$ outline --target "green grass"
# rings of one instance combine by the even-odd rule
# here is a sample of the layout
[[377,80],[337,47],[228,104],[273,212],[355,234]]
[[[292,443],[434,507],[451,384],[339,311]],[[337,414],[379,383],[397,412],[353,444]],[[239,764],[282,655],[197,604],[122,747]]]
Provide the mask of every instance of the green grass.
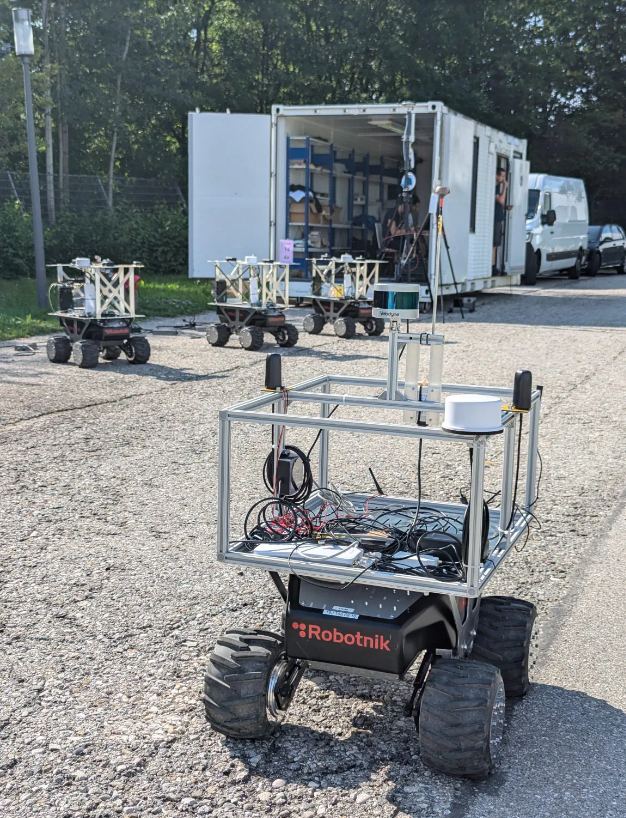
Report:
[[[192,280],[182,276],[146,276],[137,291],[137,312],[147,316],[173,316],[206,312],[212,296],[212,287],[208,281]],[[0,280],[0,340],[26,337],[38,334],[44,334],[58,327],[57,320],[49,317],[46,310],[39,310],[36,305],[35,284],[32,279]]]

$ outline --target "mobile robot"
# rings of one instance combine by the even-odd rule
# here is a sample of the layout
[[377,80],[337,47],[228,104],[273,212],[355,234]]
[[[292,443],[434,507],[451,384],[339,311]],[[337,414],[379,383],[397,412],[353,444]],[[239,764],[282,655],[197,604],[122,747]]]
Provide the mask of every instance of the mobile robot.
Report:
[[[265,393],[219,413],[218,558],[239,569],[247,567],[268,571],[284,602],[283,629],[277,633],[261,628],[233,627],[216,640],[204,681],[204,709],[211,727],[227,736],[252,739],[269,735],[283,719],[304,673],[309,669],[413,681],[404,712],[416,722],[423,763],[445,774],[481,779],[494,769],[503,734],[506,698],[522,697],[529,689],[529,651],[536,610],[530,602],[503,596],[485,596],[486,587],[535,518],[541,387],[533,388],[529,371],[518,371],[512,388],[442,383],[443,336],[433,331],[401,333],[401,322],[417,318],[419,297],[416,284],[379,285],[374,294],[374,316],[390,321],[387,378],[323,375],[285,389],[278,355],[267,356]],[[386,495],[377,483],[378,494],[337,490],[330,479],[343,483],[350,476],[331,474],[330,442],[340,437],[333,431],[397,441],[404,451],[411,443],[416,449],[416,494],[410,498]],[[231,461],[231,429],[246,422],[267,430],[269,451],[262,475],[268,494],[255,501],[234,533],[230,525],[231,488],[238,485]],[[470,492],[468,502],[434,502],[422,496],[421,449],[434,443],[454,458],[465,462],[469,451]],[[484,470],[487,448],[502,439],[502,470],[497,505],[485,502]],[[313,442],[307,454],[288,442],[287,429],[310,429]],[[339,417],[343,406],[367,409],[367,421]],[[420,375],[420,349],[429,351],[428,371]],[[529,430],[523,447],[522,426],[526,419]],[[520,484],[520,459],[525,470],[524,489]],[[399,378],[400,362],[405,368],[404,381]]]
[[259,261],[254,257],[247,257],[244,261],[232,258],[215,262],[215,301],[211,305],[217,312],[218,321],[209,325],[206,331],[207,342],[214,347],[224,347],[233,334],[237,335],[241,346],[246,350],[257,351],[263,346],[265,333],[271,334],[280,347],[292,347],[298,342],[298,329],[286,320],[285,311],[289,303],[289,265],[272,261]]
[[94,263],[88,258],[78,258],[67,264],[48,265],[56,268],[57,280],[50,286],[50,303],[54,310],[53,299],[56,295],[57,309],[49,315],[58,318],[62,333],[50,337],[47,342],[47,356],[52,363],[66,363],[72,358],[80,368],[95,368],[101,355],[107,361],[117,360],[123,352],[130,364],[146,364],[150,357],[150,343],[134,325],[134,319],[138,317],[135,311],[135,284],[136,270],[143,268],[141,264],[116,265],[108,261]]
[[304,330],[310,334],[320,334],[326,324],[331,324],[337,337],[349,339],[355,337],[358,323],[363,327],[367,335],[374,336],[382,335],[385,325],[383,320],[372,315],[372,287],[377,283],[381,261],[343,256],[339,258],[317,258],[312,261],[313,284],[312,305],[314,311],[305,317],[303,323]]

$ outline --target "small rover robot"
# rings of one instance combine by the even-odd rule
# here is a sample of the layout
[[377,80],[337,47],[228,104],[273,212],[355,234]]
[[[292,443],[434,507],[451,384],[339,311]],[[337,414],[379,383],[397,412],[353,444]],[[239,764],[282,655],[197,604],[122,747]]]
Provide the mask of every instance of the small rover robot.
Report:
[[215,301],[210,305],[216,309],[218,321],[210,324],[206,331],[207,342],[213,347],[224,347],[232,335],[237,335],[241,347],[250,351],[257,351],[263,346],[266,333],[272,336],[280,347],[293,347],[298,341],[298,329],[286,320],[285,310],[289,303],[289,265],[269,260],[259,261],[254,257],[247,257],[243,261],[232,258],[215,262]]
[[313,282],[311,299],[313,312],[304,317],[303,328],[309,334],[320,334],[326,324],[331,324],[337,337],[349,339],[355,337],[359,323],[368,336],[378,336],[383,333],[385,325],[383,320],[372,316],[372,287],[377,284],[381,261],[343,256],[339,258],[317,258],[312,261]]
[[[217,638],[204,679],[205,716],[214,729],[236,739],[266,738],[282,721],[303,675],[307,671],[371,675],[379,679],[406,679],[410,685],[405,710],[417,728],[422,762],[440,772],[479,780],[493,771],[502,744],[506,699],[525,695],[529,687],[529,653],[536,610],[530,602],[506,596],[486,596],[487,585],[504,565],[516,542],[527,536],[536,511],[539,420],[542,388],[533,388],[530,371],[517,371],[512,388],[442,382],[444,337],[435,330],[436,312],[430,332],[401,332],[404,322],[418,318],[419,288],[415,284],[379,284],[374,293],[373,316],[390,321],[387,378],[323,374],[286,389],[282,375],[280,354],[268,355],[264,393],[220,412],[217,557],[233,567],[266,570],[282,598],[284,607],[281,632],[245,626],[233,627]],[[347,433],[376,458],[374,438],[395,443],[399,452],[415,449],[415,493],[407,497],[385,493],[371,471],[376,491],[350,486],[353,473],[332,468],[331,445]],[[242,488],[232,461],[231,427],[247,423],[266,432],[272,443],[262,472],[266,495],[255,499],[235,531],[231,527],[231,492]],[[460,503],[429,499],[422,492],[422,447],[436,445],[442,468],[447,470],[447,458],[469,466],[470,496]],[[502,441],[501,489],[487,499],[484,480],[487,451],[497,439]],[[288,441],[289,429],[309,430],[313,441],[306,452]],[[420,349],[429,352],[428,371],[420,372]],[[353,419],[352,408],[360,407],[366,419]],[[524,448],[522,425],[529,423]]]
[[123,353],[131,364],[146,364],[150,357],[150,344],[135,326],[135,295],[136,273],[143,265],[136,263],[125,265],[116,265],[109,261],[93,262],[88,258],[77,258],[68,264],[56,264],[57,280],[50,288],[50,301],[56,296],[57,309],[49,314],[58,319],[63,333],[51,336],[47,342],[47,356],[52,363],[66,363],[72,358],[79,368],[93,368],[97,366],[100,357],[109,361],[116,360]]

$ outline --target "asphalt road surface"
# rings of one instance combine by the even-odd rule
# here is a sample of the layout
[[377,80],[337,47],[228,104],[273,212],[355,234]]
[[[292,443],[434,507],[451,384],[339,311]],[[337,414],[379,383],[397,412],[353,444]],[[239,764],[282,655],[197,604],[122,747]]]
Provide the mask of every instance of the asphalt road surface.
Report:
[[[445,379],[458,382],[509,385],[517,368],[529,368],[544,389],[540,444],[543,470],[537,514],[542,526],[494,579],[490,592],[512,593],[535,602],[539,611],[531,693],[507,710],[506,736],[499,765],[490,780],[477,784],[433,774],[421,764],[414,725],[401,714],[410,686],[339,675],[308,675],[302,682],[283,727],[270,739],[254,743],[230,741],[212,732],[204,720],[200,692],[206,659],[220,631],[231,625],[279,627],[280,603],[264,572],[240,571],[215,561],[217,410],[258,393],[263,381],[264,354],[243,352],[234,342],[224,349],[211,349],[202,338],[153,336],[151,364],[134,368],[121,359],[88,371],[48,363],[42,345],[33,356],[17,356],[9,343],[0,347],[0,813],[7,818],[206,815],[221,818],[348,816],[491,818],[622,818],[626,812],[625,622],[626,276],[600,275],[595,279],[542,281],[537,287],[485,294],[464,322],[457,314],[446,316]],[[384,339],[337,340],[328,330],[285,353],[288,384],[325,372],[384,376],[386,355]],[[383,439],[361,450],[348,445],[332,451],[332,476],[340,487],[372,490],[366,466],[373,463],[380,482],[399,494],[415,492],[414,462]],[[246,434],[236,441],[234,522],[262,489],[259,472],[269,441]],[[447,463],[442,452],[424,447],[424,493],[455,498],[467,482],[467,463]]]

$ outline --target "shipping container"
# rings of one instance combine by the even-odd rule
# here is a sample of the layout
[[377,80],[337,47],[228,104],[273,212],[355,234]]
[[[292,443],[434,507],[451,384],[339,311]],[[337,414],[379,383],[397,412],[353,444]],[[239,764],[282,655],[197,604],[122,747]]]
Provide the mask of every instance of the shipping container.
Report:
[[[525,141],[459,114],[438,101],[364,105],[273,106],[271,115],[218,113],[189,113],[189,276],[196,278],[213,277],[213,260],[231,257],[277,258],[281,239],[294,240],[291,295],[302,295],[310,290],[310,260],[316,256],[350,254],[375,258],[386,251],[385,222],[399,200],[402,171],[402,138],[408,117],[414,118],[415,191],[414,219],[417,226],[426,222],[423,237],[424,275],[434,276],[434,242],[428,240],[428,216],[433,188],[438,182],[450,188],[444,207],[444,229],[450,252],[442,251],[442,292],[468,292],[519,282],[525,262],[528,167]],[[494,251],[496,170],[504,169],[507,183],[504,227],[499,245]],[[382,275],[393,275],[392,263]]]

